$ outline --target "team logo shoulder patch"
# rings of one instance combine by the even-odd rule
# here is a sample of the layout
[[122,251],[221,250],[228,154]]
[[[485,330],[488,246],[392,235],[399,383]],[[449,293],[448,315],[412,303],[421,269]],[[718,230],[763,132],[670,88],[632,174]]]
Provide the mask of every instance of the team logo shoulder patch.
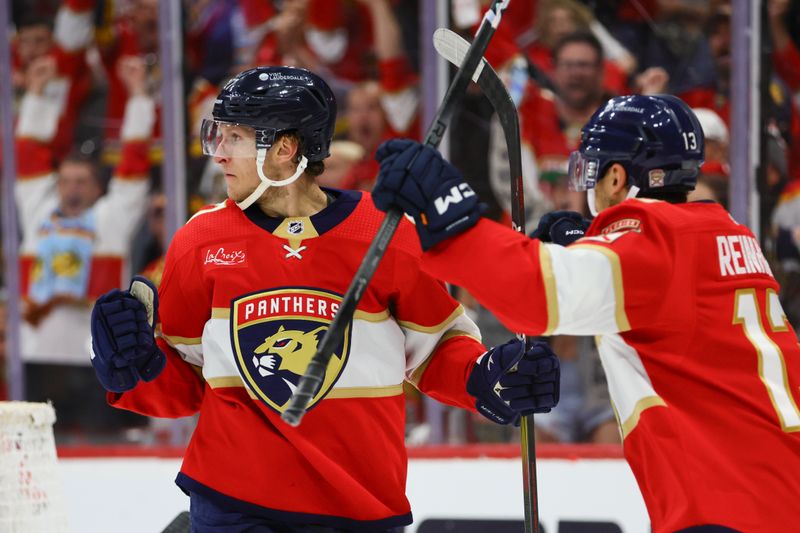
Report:
[[631,218],[625,218],[623,219],[617,220],[609,224],[600,230],[600,235],[606,235],[612,233],[630,231],[641,232],[641,222],[639,219]]
[[666,174],[664,170],[660,169],[653,169],[648,172],[649,186],[652,188],[663,187],[665,184],[664,179]]
[[[231,342],[238,370],[245,384],[256,398],[279,413],[284,410],[341,304],[341,295],[318,289],[296,288],[282,288],[250,294],[234,299],[231,304]],[[346,365],[351,344],[351,321],[346,326],[343,339],[334,352],[321,387],[310,403],[310,409],[326,396],[340,376]]]

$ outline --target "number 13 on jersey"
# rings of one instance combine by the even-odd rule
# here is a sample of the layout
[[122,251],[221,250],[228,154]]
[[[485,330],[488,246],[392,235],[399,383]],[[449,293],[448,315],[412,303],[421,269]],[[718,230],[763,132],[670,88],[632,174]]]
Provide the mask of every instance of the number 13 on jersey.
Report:
[[784,431],[793,432],[800,431],[800,412],[792,394],[785,360],[779,346],[771,336],[779,332],[788,331],[789,327],[777,294],[772,288],[766,291],[766,315],[768,330],[764,325],[755,289],[741,289],[736,291],[735,298],[733,323],[742,325],[744,334],[753,345],[758,355],[758,368],[759,376],[766,388]]

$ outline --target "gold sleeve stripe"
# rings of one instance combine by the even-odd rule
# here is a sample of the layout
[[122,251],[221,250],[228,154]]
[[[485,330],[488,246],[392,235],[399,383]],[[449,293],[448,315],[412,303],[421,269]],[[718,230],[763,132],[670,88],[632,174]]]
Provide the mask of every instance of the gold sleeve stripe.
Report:
[[606,247],[592,244],[577,244],[572,247],[588,248],[603,254],[610,262],[612,273],[615,302],[615,318],[619,332],[629,331],[631,328],[625,309],[625,300],[620,261],[618,255],[612,250]]
[[417,388],[422,376],[431,360],[433,355],[439,347],[443,343],[450,339],[458,336],[462,336],[474,339],[478,342],[482,341],[479,339],[467,332],[456,330],[452,330],[445,333],[437,343],[432,351],[426,358],[412,373],[410,377],[406,380]]
[[558,327],[559,317],[559,312],[556,285],[555,278],[553,273],[552,260],[549,249],[544,243],[540,243],[540,268],[542,275],[545,292],[547,312],[548,319],[546,329],[542,335],[549,335]]
[[385,310],[375,313],[365,312],[367,311],[356,310],[354,314],[354,319],[358,320],[362,320],[370,322],[380,322],[390,319],[390,314],[387,308]]
[[425,333],[438,333],[447,327],[451,322],[464,313],[464,308],[459,304],[448,317],[442,322],[433,326],[424,326],[408,321],[398,320],[398,324],[402,327],[414,331]]
[[208,384],[213,388],[238,387],[244,387],[244,384],[240,376],[227,376],[225,377],[221,377],[211,378],[207,380]]
[[641,413],[650,408],[660,406],[667,407],[666,402],[659,396],[649,396],[641,399],[637,402],[631,415],[621,425],[622,436],[624,440],[637,425],[640,419]]
[[371,398],[397,396],[403,394],[402,383],[396,385],[377,387],[351,387],[335,388],[326,395],[324,399],[351,398]]
[[211,318],[230,319],[230,308],[212,308]]
[[161,337],[165,339],[170,346],[174,347],[177,345],[200,345],[202,342],[202,337],[190,338],[191,337],[172,336],[166,335],[162,333]]
[[[373,387],[351,387],[335,388],[326,395],[324,399],[351,398],[368,398],[387,397],[401,395],[403,392],[402,383],[397,385]],[[244,384],[242,380],[239,376],[227,376],[208,379],[208,384],[213,388],[222,388],[231,387],[244,388]],[[253,400],[257,398],[248,387],[248,394]]]

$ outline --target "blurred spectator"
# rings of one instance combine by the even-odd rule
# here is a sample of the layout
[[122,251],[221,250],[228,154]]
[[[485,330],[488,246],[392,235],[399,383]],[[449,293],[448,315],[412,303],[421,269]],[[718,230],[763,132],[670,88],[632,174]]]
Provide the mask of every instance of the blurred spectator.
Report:
[[[103,25],[96,30],[96,42],[106,74],[108,87],[107,91],[103,148],[103,163],[107,165],[117,165],[121,156],[120,133],[123,125],[123,117],[128,96],[128,89],[125,82],[119,75],[119,65],[129,56],[139,56],[145,67],[145,92],[151,95],[156,93],[161,80],[158,58],[159,45],[158,36],[158,0],[132,0],[122,3],[103,3],[101,8]],[[160,143],[159,111],[157,109],[152,131],[146,133],[151,144],[150,157],[154,163],[160,162],[163,156]]]
[[668,92],[678,93],[694,88],[713,87],[715,82],[712,56],[705,30],[712,8],[713,0],[660,0],[655,18],[645,20],[649,30],[643,34],[645,38],[641,45],[636,48],[641,69],[645,70],[651,67],[662,67],[669,76]]
[[160,284],[164,263],[164,255],[166,248],[164,241],[165,224],[164,224],[167,199],[162,192],[153,192],[149,198],[145,218],[145,222],[141,227],[139,232],[135,237],[131,257],[131,263],[132,271],[137,272],[149,279],[157,286]]
[[[797,42],[798,36],[796,32],[794,42],[789,28],[790,6],[790,0],[767,0],[770,31],[773,47],[773,62],[776,73],[789,87],[795,93],[800,92],[800,53]],[[797,25],[798,13],[800,13],[800,6],[795,1],[795,25]]]
[[777,275],[781,285],[780,297],[782,306],[790,322],[794,327],[796,331],[800,332],[800,181],[794,181],[785,188],[775,209],[772,216],[772,231],[775,242],[775,254],[778,261]]
[[765,158],[764,171],[757,176],[757,184],[761,230],[766,233],[769,229],[771,224],[773,211],[779,203],[785,189],[790,181],[789,170],[790,157],[787,144],[780,132],[775,126],[771,125],[767,129],[765,137]]
[[64,0],[54,19],[46,13],[38,12],[29,6],[21,11],[15,21],[16,35],[12,45],[12,76],[13,84],[20,97],[30,83],[28,79],[33,69],[48,68],[54,71],[42,89],[58,106],[55,111],[58,121],[52,144],[53,156],[58,160],[64,157],[72,145],[79,111],[89,93],[91,82],[85,57],[86,50],[91,42],[93,34],[92,21],[92,10],[95,0]]
[[[555,94],[530,84],[519,108],[521,123],[523,146],[534,153],[540,172],[540,181],[559,187],[563,184],[569,154],[579,143],[581,129],[596,108],[609,96],[604,91],[602,83],[603,52],[600,43],[593,35],[585,33],[574,33],[563,38],[553,49]],[[567,194],[571,210],[584,211],[585,207],[582,194]]]
[[347,96],[345,114],[347,139],[360,145],[364,151],[364,158],[354,165],[346,180],[341,184],[345,188],[370,190],[379,167],[373,157],[376,148],[383,141],[396,136],[419,138],[419,99],[416,75],[413,71],[403,48],[399,25],[389,0],[358,0],[367,5],[375,35],[375,51],[379,64],[379,81],[368,81],[355,86]]
[[[710,18],[707,25],[708,40],[713,59],[713,70],[715,74],[715,86],[700,86],[682,90],[678,95],[694,108],[708,108],[714,110],[729,127],[730,125],[730,86],[731,64],[731,29],[730,6],[724,3]],[[768,99],[763,118],[764,122],[777,128],[793,153],[800,149],[800,113],[783,81],[773,77],[766,95]],[[791,72],[800,67],[790,52],[784,55],[773,55],[773,63],[776,72]],[[792,157],[789,162],[788,175],[793,179],[800,179],[800,160]],[[780,17],[771,17],[771,22],[784,19]],[[783,61],[788,61],[788,65],[777,65]],[[773,0],[772,7],[781,0]],[[784,45],[791,48],[790,43]]]
[[720,116],[713,110],[706,108],[695,108],[693,110],[702,128],[705,141],[705,160],[700,172],[704,174],[713,174],[727,176],[729,175],[729,137],[728,128]]
[[248,26],[261,29],[253,30],[260,33],[260,41],[253,56],[252,66],[261,65],[278,65],[285,64],[312,69],[317,68],[318,60],[306,45],[304,34],[309,12],[308,0],[285,0],[280,9],[276,9],[271,2],[264,2],[260,0],[246,0],[241,3]]
[[336,92],[338,88],[362,82],[374,76],[373,32],[372,19],[365,4],[370,1],[334,0],[285,0],[281,2],[269,2],[262,0],[240,0],[247,24],[258,37],[259,41],[253,59],[253,65],[285,64],[306,68],[326,74]]
[[235,67],[243,67],[237,64],[236,51],[246,44],[246,29],[237,0],[200,0],[187,4],[186,9],[187,20],[185,58],[191,74],[215,86],[222,82],[233,73]]
[[729,166],[729,135],[728,128],[722,119],[714,110],[706,108],[693,109],[703,130],[705,141],[705,159],[695,189],[689,193],[688,201],[713,201],[728,209],[730,167]]
[[380,32],[386,29],[375,25],[375,14],[369,11],[376,9],[392,9],[388,0],[360,0],[356,2],[344,0],[304,0],[308,5],[305,32],[305,41],[321,65],[330,70],[334,77],[354,82],[362,81],[370,77],[369,67],[371,63],[370,58],[373,48],[373,31],[375,39],[380,39]]
[[379,82],[371,81],[360,84],[353,88],[347,96],[344,118],[346,122],[347,139],[361,147],[363,155],[362,159],[353,165],[342,184],[344,188],[369,190],[378,172],[378,166],[373,156],[378,145],[392,136],[388,127],[386,116],[381,100],[382,92]]
[[640,53],[652,32],[652,22],[657,18],[661,0],[583,0],[607,30],[618,39],[624,47],[635,55]]
[[26,364],[28,399],[36,401],[52,400],[59,412],[56,430],[86,430],[107,431],[124,421],[138,419],[108,407],[102,389],[97,386],[89,360],[89,316],[93,299],[104,292],[127,283],[129,276],[126,265],[131,236],[145,209],[149,166],[147,155],[155,114],[153,101],[145,93],[146,73],[144,61],[137,57],[129,57],[119,63],[119,76],[129,94],[121,135],[125,143],[121,160],[104,196],[97,166],[83,154],[75,153],[64,159],[56,171],[51,164],[59,104],[43,90],[56,73],[52,65],[42,64],[31,69],[16,131],[19,176],[16,183],[16,195],[23,237],[21,248],[21,278],[25,309],[21,337],[22,354]]
[[317,177],[317,181],[321,186],[333,188],[343,188],[343,184],[345,177],[349,175],[354,165],[365,158],[365,150],[362,145],[353,141],[342,140],[338,140],[331,143],[330,150],[330,155],[325,161],[325,169],[322,175]]
[[590,33],[597,38],[603,50],[602,67],[602,84],[605,90],[614,95],[628,93],[627,77],[636,68],[636,60],[595,18],[591,10],[576,0],[545,0],[538,6],[538,14],[535,24],[535,32],[538,38],[524,50],[530,61],[552,79],[555,75],[554,50],[557,44],[567,36],[577,32]]

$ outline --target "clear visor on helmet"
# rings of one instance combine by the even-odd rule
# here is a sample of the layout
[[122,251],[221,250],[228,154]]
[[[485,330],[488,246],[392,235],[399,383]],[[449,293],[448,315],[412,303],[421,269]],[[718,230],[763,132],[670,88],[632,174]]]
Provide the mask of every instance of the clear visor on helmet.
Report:
[[201,128],[201,138],[202,148],[205,155],[229,158],[252,158],[257,156],[256,131],[252,127],[234,123],[222,122],[211,119],[204,119]]
[[570,184],[570,188],[575,191],[585,191],[594,188],[598,179],[599,165],[599,160],[595,158],[587,158],[578,151],[574,151],[570,156],[569,161],[568,172]]

